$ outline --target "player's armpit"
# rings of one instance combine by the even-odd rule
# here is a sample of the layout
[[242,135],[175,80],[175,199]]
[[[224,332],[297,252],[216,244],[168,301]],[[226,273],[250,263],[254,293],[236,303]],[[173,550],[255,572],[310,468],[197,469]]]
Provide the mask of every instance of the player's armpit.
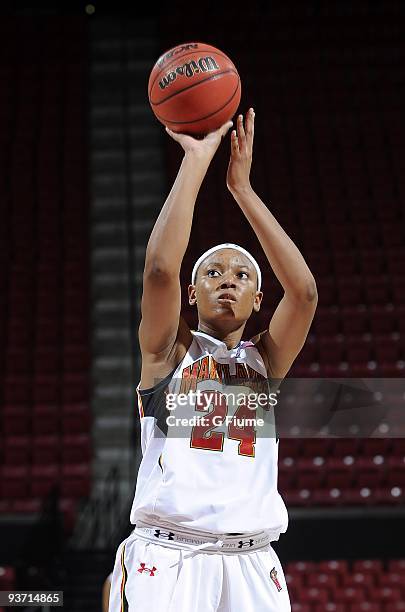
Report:
[[304,297],[300,298],[292,297],[286,294],[281,299],[271,319],[268,330],[261,334],[260,341],[268,359],[269,377],[281,379],[285,377],[302,348],[306,339],[316,310],[318,299],[317,293],[315,291],[311,299]]

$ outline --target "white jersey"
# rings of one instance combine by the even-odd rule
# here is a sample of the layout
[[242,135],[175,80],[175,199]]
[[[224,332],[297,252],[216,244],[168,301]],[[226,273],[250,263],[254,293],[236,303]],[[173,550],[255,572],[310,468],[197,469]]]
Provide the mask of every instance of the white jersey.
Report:
[[200,331],[192,331],[193,340],[185,356],[172,373],[149,389],[137,389],[141,426],[141,442],[143,457],[138,474],[136,490],[131,512],[131,523],[144,520],[218,534],[252,532],[262,530],[268,531],[273,541],[288,528],[288,516],[286,507],[277,489],[278,442],[274,424],[274,407],[264,400],[264,388],[270,396],[266,369],[259,351],[251,341],[241,342],[234,349],[228,349],[223,341]]

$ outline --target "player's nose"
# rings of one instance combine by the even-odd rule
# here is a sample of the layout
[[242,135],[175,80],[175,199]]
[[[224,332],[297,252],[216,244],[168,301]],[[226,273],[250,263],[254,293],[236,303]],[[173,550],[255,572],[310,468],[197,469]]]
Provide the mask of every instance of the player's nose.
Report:
[[236,286],[235,282],[234,281],[231,276],[230,274],[228,277],[222,278],[222,281],[220,286],[221,290],[223,288],[235,288]]

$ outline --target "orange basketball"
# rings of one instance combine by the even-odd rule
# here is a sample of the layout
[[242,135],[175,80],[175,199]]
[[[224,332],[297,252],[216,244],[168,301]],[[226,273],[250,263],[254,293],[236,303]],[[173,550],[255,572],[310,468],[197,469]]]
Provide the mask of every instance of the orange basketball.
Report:
[[234,65],[227,55],[215,47],[199,42],[192,42],[179,45],[167,51],[158,59],[151,72],[148,85],[148,96],[151,107],[158,120],[173,131],[195,135],[204,135],[218,128],[233,117],[240,103],[241,93],[240,77]]

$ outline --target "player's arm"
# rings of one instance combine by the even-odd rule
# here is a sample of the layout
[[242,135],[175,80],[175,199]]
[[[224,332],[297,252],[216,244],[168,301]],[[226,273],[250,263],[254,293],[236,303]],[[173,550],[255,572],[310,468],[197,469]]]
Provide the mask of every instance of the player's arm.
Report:
[[238,131],[231,134],[231,155],[226,184],[255,232],[273,270],[284,290],[284,295],[277,307],[270,322],[268,329],[260,334],[260,341],[267,357],[271,377],[282,379],[287,373],[304,344],[316,310],[318,297],[315,279],[298,248],[284,231],[270,211],[251,187],[249,177],[252,159],[254,127],[254,114],[250,109],[246,119],[246,133],[243,124],[243,119],[238,118]]
[[195,203],[201,185],[213,156],[219,145],[223,136],[232,124],[228,122],[218,130],[209,134],[201,141],[188,136],[167,131],[184,148],[184,156],[174,184],[155,223],[146,248],[143,282],[143,291],[141,305],[141,321],[139,331],[139,340],[142,353],[164,358],[174,345],[179,327],[181,301],[180,278],[180,269],[189,240]]
[[109,606],[109,602],[111,587],[111,573],[105,580],[102,591],[102,612],[108,612]]

